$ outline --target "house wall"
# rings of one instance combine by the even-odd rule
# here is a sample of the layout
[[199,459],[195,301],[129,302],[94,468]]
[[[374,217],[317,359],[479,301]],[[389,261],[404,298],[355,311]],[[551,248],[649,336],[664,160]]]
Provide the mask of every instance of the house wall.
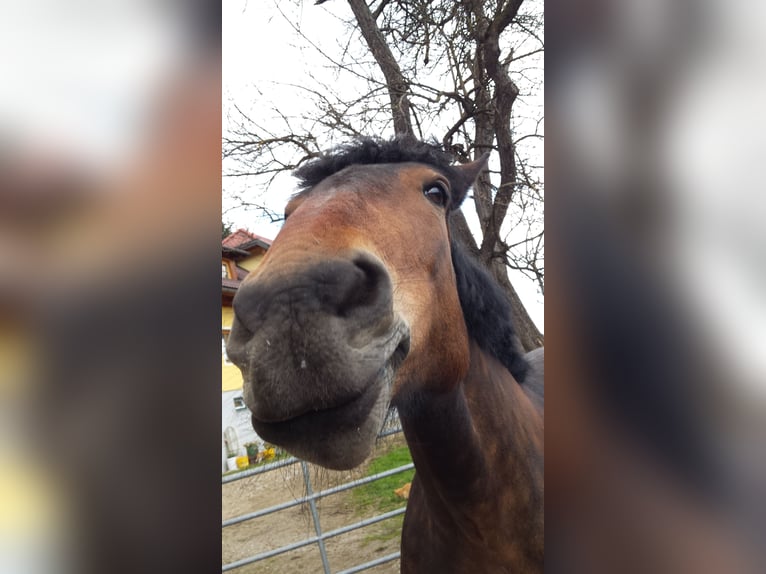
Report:
[[249,271],[253,271],[261,262],[264,256],[264,252],[260,254],[254,255],[238,262],[239,266]]
[[[257,442],[262,449],[263,442],[254,431],[251,423],[249,409],[235,409],[234,398],[242,396],[243,379],[239,370],[235,365],[227,363],[222,351],[222,374],[221,378],[222,392],[222,431],[221,435],[222,461],[222,471],[226,471],[226,457],[227,453],[224,438],[224,433],[227,427],[232,426],[237,434],[241,455],[246,454],[244,445],[249,442]],[[234,317],[233,309],[230,304],[223,304],[221,318],[222,330],[231,328]],[[239,266],[250,271],[256,268],[264,257],[262,252],[237,262]]]
[[225,442],[223,436],[226,428],[230,426],[234,428],[237,434],[240,451],[240,455],[246,455],[244,445],[249,442],[257,442],[261,450],[263,446],[263,441],[255,432],[252,427],[249,410],[245,409],[237,410],[234,406],[234,397],[242,397],[242,390],[237,391],[226,391],[222,393],[222,432],[221,436],[222,458],[222,472],[226,470],[226,458],[227,454]]
[[[242,375],[236,365],[227,363],[222,351],[222,374],[221,378],[222,390],[224,392],[228,391],[241,390],[243,385]],[[222,306],[222,329],[230,329],[234,316],[232,307],[228,306]]]

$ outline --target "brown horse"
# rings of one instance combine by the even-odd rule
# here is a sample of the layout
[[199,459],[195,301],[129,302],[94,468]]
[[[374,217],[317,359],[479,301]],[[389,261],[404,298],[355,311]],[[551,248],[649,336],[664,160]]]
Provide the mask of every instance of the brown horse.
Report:
[[228,354],[241,369],[245,380],[244,394],[257,434],[301,457],[330,468],[344,469],[359,465],[371,451],[389,403],[397,407],[416,470],[403,526],[401,568],[406,573],[542,572],[543,562],[543,420],[542,349],[524,357],[517,349],[508,304],[500,288],[450,239],[449,213],[458,208],[488,158],[459,166],[450,165],[451,158],[431,145],[403,138],[386,141],[364,139],[303,166],[296,173],[302,188],[285,207],[286,222],[258,269],[245,280],[234,301],[236,318],[229,341]]

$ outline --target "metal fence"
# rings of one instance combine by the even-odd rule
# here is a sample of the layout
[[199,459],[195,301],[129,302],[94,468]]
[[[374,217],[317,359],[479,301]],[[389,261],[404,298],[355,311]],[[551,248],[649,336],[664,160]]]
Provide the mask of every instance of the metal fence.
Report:
[[[230,518],[222,522],[223,528],[251,520],[255,520],[268,515],[304,504],[308,505],[314,528],[315,535],[296,542],[240,559],[223,565],[222,572],[236,569],[252,563],[290,552],[314,544],[318,545],[324,574],[350,574],[364,571],[379,565],[396,560],[400,557],[400,551],[339,571],[332,571],[325,546],[325,540],[371,525],[404,513],[404,507],[368,518],[343,527],[323,532],[316,502],[320,498],[376,481],[385,477],[401,473],[414,468],[412,463],[404,465],[367,477],[344,483],[334,487],[314,492],[307,463],[294,457],[289,458],[222,477],[222,485],[296,464],[300,464],[306,494],[293,500]],[[391,410],[378,439],[402,432],[396,412]]]

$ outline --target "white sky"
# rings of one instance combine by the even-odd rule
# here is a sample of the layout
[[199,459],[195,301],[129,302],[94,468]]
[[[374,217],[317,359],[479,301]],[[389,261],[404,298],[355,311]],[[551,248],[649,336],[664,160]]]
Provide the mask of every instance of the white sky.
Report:
[[[279,102],[279,109],[289,116],[296,115],[314,104],[295,88],[285,85],[306,83],[306,70],[333,82],[333,71],[326,60],[314,49],[302,49],[293,43],[294,31],[274,6],[273,2],[249,2],[245,0],[229,0],[223,3],[223,128],[226,132],[233,103],[260,122],[277,121],[271,108],[273,102]],[[281,9],[290,13],[293,20],[313,42],[329,53],[337,53],[337,40],[347,38],[348,32],[340,19],[349,17],[349,8],[345,2],[328,2],[320,6],[305,2],[296,7],[291,3],[281,3]],[[543,297],[538,292],[535,284],[520,273],[511,272],[511,279],[534,322],[543,331],[544,321]],[[224,216],[235,228],[244,227],[263,236],[275,238],[280,226],[244,210],[237,209],[227,211]],[[288,197],[294,190],[294,182],[291,177],[281,175],[259,200],[280,214]],[[236,204],[230,197],[237,193],[247,196],[247,178],[231,178],[223,177],[224,211]],[[474,209],[466,203],[465,215],[474,229],[479,229]],[[534,162],[543,165],[541,144],[536,151],[540,158]],[[533,105],[542,106],[542,91]],[[345,89],[344,85],[337,85],[338,89]]]

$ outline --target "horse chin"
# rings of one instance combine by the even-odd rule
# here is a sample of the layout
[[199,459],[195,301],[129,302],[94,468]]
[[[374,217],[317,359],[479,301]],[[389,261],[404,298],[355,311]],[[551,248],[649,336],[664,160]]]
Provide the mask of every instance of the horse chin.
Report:
[[321,410],[311,411],[287,420],[275,422],[264,422],[252,416],[252,425],[260,437],[283,448],[297,457],[333,470],[345,470],[353,468],[362,463],[371,452],[387,412],[394,373],[393,365],[388,364],[382,370],[378,378],[356,397],[346,403]]

